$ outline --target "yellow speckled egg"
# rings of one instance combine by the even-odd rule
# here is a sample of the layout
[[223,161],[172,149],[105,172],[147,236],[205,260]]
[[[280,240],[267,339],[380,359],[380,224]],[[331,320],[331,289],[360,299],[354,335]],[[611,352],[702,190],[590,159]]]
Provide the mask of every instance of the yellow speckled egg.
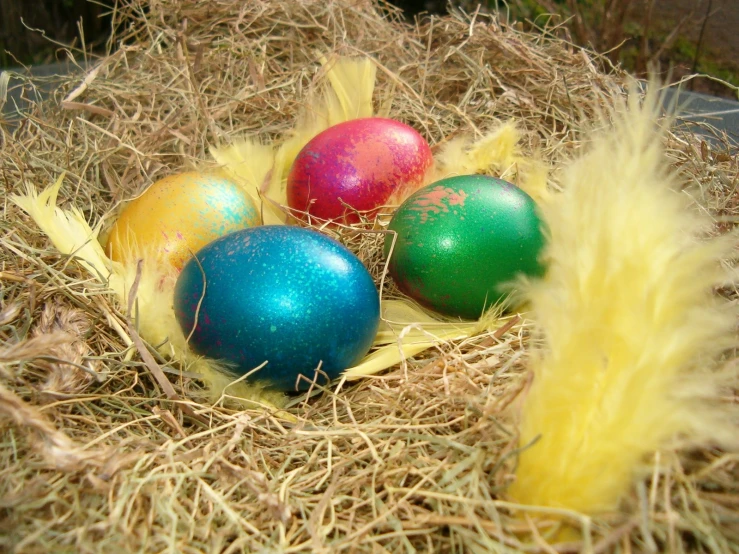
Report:
[[123,210],[111,230],[105,248],[112,260],[123,261],[129,253],[156,252],[159,257],[179,270],[194,253],[215,239],[237,230],[259,225],[259,214],[252,200],[242,188],[218,173],[204,173],[192,171],[172,175],[155,182],[139,197],[130,202]]

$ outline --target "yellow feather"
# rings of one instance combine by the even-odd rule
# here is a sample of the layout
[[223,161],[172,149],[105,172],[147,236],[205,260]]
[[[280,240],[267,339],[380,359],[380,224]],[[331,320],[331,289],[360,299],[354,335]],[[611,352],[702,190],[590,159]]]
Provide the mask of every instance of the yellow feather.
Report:
[[435,169],[432,180],[437,180],[456,175],[491,173],[500,178],[513,182],[538,202],[545,199],[547,192],[547,169],[542,163],[522,153],[520,145],[521,134],[514,122],[508,121],[497,126],[476,141],[468,136],[457,137],[446,142],[435,155]]
[[508,170],[515,162],[517,158],[517,146],[520,139],[520,133],[513,122],[507,122],[500,125],[474,142],[471,137],[458,137],[446,143],[435,157],[440,179],[451,175],[480,173],[493,167],[500,171]]
[[659,103],[656,93],[649,94],[641,107],[637,93],[632,93],[628,103],[615,113],[613,129],[594,135],[589,150],[564,173],[563,192],[542,207],[550,235],[544,258],[549,268],[545,278],[525,288],[540,340],[532,350],[533,382],[523,402],[520,431],[521,454],[509,496],[519,503],[569,509],[592,515],[616,508],[649,455],[678,439],[698,441],[725,440],[737,442],[736,424],[712,396],[719,382],[712,363],[734,339],[735,309],[712,294],[713,287],[723,279],[719,261],[731,249],[728,240],[705,238],[712,221],[689,206],[666,167],[661,134],[655,123]]
[[291,167],[303,147],[315,136],[327,128],[318,121],[311,118],[301,120],[282,143],[276,150],[274,169],[272,173],[269,186],[273,198],[282,198],[285,205],[286,204],[287,192],[286,188],[287,182],[287,177]]
[[407,358],[448,340],[467,338],[471,332],[477,328],[477,322],[444,322],[432,316],[411,302],[404,300],[385,300],[382,304],[382,320],[373,345],[378,348],[365,357],[359,364],[345,371],[344,375],[350,380],[376,374],[399,363]]
[[544,163],[532,158],[524,161],[520,163],[518,168],[520,177],[517,181],[517,185],[528,194],[539,204],[546,202],[549,197],[548,181],[549,177],[549,170]]
[[[377,349],[364,358],[359,364],[346,370],[343,375],[350,381],[377,374],[386,369],[396,365],[406,359],[432,347],[439,344],[444,340],[444,336],[435,335],[433,339],[423,340],[417,340],[411,343],[400,340],[398,344],[389,344]],[[451,335],[448,339],[465,338],[462,334],[462,336]]]
[[376,66],[370,58],[356,58],[340,57],[330,61],[322,57],[318,60],[324,65],[326,84],[323,89],[323,93],[310,100],[299,117],[295,126],[289,133],[276,152],[275,163],[270,187],[275,194],[284,197],[287,175],[300,150],[313,138],[325,129],[342,122],[365,117],[372,117],[373,113],[372,99],[376,76]]
[[382,320],[373,345],[376,349],[366,356],[360,363],[344,372],[345,376],[350,380],[376,374],[397,364],[409,357],[450,340],[460,340],[497,328],[503,321],[495,309],[489,311],[476,322],[454,321],[431,315],[413,303],[407,300],[385,300],[382,304]]
[[[27,187],[26,195],[10,195],[10,200],[32,217],[39,227],[50,239],[59,252],[64,255],[74,255],[82,266],[94,277],[104,282],[109,278],[113,270],[120,267],[109,260],[97,239],[99,229],[93,230],[85,220],[79,209],[75,207],[68,211],[64,211],[56,205],[59,191],[65,177],[63,173],[55,183],[39,194],[32,186]],[[115,292],[123,292],[120,288]]]
[[287,218],[286,213],[280,209],[279,205],[286,205],[286,199],[283,191],[273,189],[270,177],[275,161],[275,152],[272,146],[266,145],[255,139],[244,139],[223,147],[211,147],[210,153],[228,177],[241,186],[250,196],[260,211],[264,224],[283,224]]
[[372,117],[373,113],[372,101],[376,77],[376,65],[368,58],[340,58],[330,61],[322,56],[319,61],[327,69],[326,76],[330,83],[331,87],[326,89],[325,94],[326,118],[329,126],[353,119]]
[[286,181],[289,170],[300,151],[311,139],[329,127],[342,122],[358,118],[373,116],[372,99],[376,76],[376,67],[370,58],[340,58],[329,60],[320,56],[319,62],[325,67],[324,84],[320,94],[310,100],[299,116],[295,125],[285,136],[278,147],[265,145],[255,139],[242,139],[229,146],[211,148],[211,155],[229,176],[244,187],[261,207],[265,224],[281,224],[287,220],[286,213],[278,207],[286,205]]

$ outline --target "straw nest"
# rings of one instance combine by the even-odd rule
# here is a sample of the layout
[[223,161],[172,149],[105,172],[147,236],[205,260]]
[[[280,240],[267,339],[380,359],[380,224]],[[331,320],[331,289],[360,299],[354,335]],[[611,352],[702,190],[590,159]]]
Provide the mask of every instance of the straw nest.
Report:
[[[34,106],[18,126],[0,125],[2,197],[2,308],[0,312],[0,457],[0,546],[14,552],[237,552],[241,551],[474,552],[553,552],[533,522],[514,517],[518,510],[503,495],[515,461],[516,429],[505,412],[526,384],[526,328],[524,324],[436,348],[379,376],[337,386],[311,398],[295,397],[289,409],[297,423],[263,411],[243,411],[203,402],[199,380],[158,358],[181,400],[168,401],[125,331],[125,320],[110,297],[68,258],[60,256],[25,215],[5,199],[30,184],[43,188],[66,172],[60,202],[80,206],[90,221],[111,216],[116,206],[159,178],[208,158],[208,147],[245,134],[273,138],[289,127],[320,76],[319,53],[368,54],[379,63],[376,99],[394,117],[415,126],[435,146],[461,132],[482,133],[498,121],[514,118],[524,131],[525,149],[542,153],[557,187],[557,167],[579,149],[580,132],[593,114],[623,92],[624,75],[568,42],[563,28],[532,35],[480,13],[429,19],[410,26],[388,7],[367,1],[303,0],[299,2],[142,0],[129,2],[117,12],[116,50],[58,89],[51,100]],[[739,552],[737,457],[709,450],[683,453],[662,452],[654,461],[653,477],[635,488],[620,513],[579,521],[580,541],[555,547],[557,551],[626,552]],[[668,150],[686,183],[699,184],[700,200],[726,231],[734,226],[739,157],[721,137],[710,146],[692,134],[676,130],[668,136]],[[378,239],[343,232],[344,237],[379,275]]]

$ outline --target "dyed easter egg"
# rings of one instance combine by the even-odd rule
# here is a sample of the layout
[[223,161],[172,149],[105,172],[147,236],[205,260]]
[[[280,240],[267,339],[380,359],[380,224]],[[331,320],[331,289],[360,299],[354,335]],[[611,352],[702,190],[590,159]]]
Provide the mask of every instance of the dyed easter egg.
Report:
[[289,207],[322,219],[332,219],[347,223],[356,222],[359,218],[353,210],[370,213],[406,190],[412,190],[422,185],[427,172],[434,161],[427,141],[411,127],[395,120],[380,118],[363,118],[348,121],[333,126],[314,137],[299,153],[289,172],[287,183],[287,199]]
[[169,176],[154,183],[139,197],[130,202],[123,210],[110,232],[106,246],[106,250],[113,260],[122,261],[131,253],[154,252],[179,270],[192,254],[213,240],[233,231],[259,224],[259,215],[252,200],[244,190],[235,183],[216,173],[186,172]]
[[[446,315],[475,320],[488,308],[505,299],[506,293],[500,286],[511,282],[518,274],[541,275],[544,269],[538,260],[544,242],[542,226],[534,201],[521,189],[503,180],[481,175],[470,175],[444,179],[422,188],[409,197],[393,215],[389,228],[398,234],[389,263],[389,272],[401,290],[425,307]],[[389,233],[384,244],[386,256],[390,252],[393,236]]]
[[[184,267],[175,286],[174,303],[176,317],[186,337],[191,334],[190,346],[197,353],[210,358],[224,360],[233,366],[236,373],[245,374],[267,362],[250,380],[271,388],[284,391],[307,388],[318,367],[331,379],[358,362],[370,349],[379,326],[379,295],[371,276],[356,256],[340,243],[313,230],[287,226],[264,226],[238,231],[212,242],[197,253]],[[319,375],[318,382],[325,383],[325,378]],[[308,380],[297,380],[303,374]]]

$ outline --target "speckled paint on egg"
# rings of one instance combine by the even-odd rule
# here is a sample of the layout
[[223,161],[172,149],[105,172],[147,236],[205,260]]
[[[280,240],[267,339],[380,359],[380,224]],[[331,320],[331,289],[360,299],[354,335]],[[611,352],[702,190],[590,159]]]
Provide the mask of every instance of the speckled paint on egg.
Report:
[[[287,226],[264,226],[236,232],[213,242],[197,253],[196,258],[186,264],[176,283],[174,301],[176,317],[186,336],[192,332],[190,344],[195,353],[229,362],[239,374],[246,374],[267,360],[267,365],[249,378],[271,388],[286,391],[294,390],[300,374],[307,377],[298,384],[301,390],[307,388],[318,366],[332,379],[359,361],[371,348],[379,323],[379,295],[371,276],[358,258],[340,243],[313,230]],[[203,296],[203,277],[207,285]]]
[[[523,190],[503,180],[480,175],[447,178],[427,186],[414,193],[398,208],[388,227],[398,234],[389,263],[389,272],[401,290],[424,306],[446,315],[476,320],[487,308],[503,300],[507,293],[499,287],[510,282],[519,274],[541,275],[544,270],[538,259],[544,240],[541,221],[534,202]],[[394,235],[388,234],[385,243],[385,255],[389,254]]]
[[433,157],[427,141],[411,127],[395,120],[380,118],[362,118],[341,123],[331,127],[313,138],[299,153],[289,173],[287,183],[287,200],[290,207],[323,219],[331,219],[349,223],[359,221],[355,211],[369,212],[388,203],[392,197],[406,189],[420,187],[433,162]]
[[213,240],[236,230],[260,224],[259,215],[252,200],[241,187],[217,173],[186,172],[169,176],[154,183],[139,197],[130,202],[123,210],[110,232],[105,249],[113,260],[123,261],[135,245],[137,253],[155,251],[165,260],[178,269],[198,250]]

